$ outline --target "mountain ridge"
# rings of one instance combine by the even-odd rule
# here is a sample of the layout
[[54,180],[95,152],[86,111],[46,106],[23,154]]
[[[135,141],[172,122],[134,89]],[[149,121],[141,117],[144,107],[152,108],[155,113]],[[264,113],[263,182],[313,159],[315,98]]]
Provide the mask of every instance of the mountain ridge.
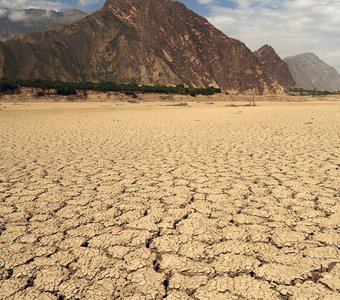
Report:
[[296,83],[290,71],[289,67],[287,63],[281,59],[272,46],[268,44],[264,45],[254,52],[256,56],[258,61],[266,72],[275,76],[280,84],[285,87],[292,87],[296,85]]
[[[138,42],[138,38],[132,30],[109,12],[104,10],[100,10],[92,14],[92,19],[83,19],[69,26],[55,25],[42,31],[19,37],[4,42],[17,56],[17,60],[21,62],[21,67],[16,74],[11,73],[8,77],[15,77],[21,79],[29,78],[71,81],[109,81],[113,76],[118,82],[125,83],[141,80],[145,83],[149,83],[148,76],[139,72],[143,78],[130,76],[132,68],[142,69],[149,59],[153,60],[152,53],[146,54]],[[129,50],[139,55],[129,56]],[[154,80],[158,84],[166,84],[162,81]],[[108,28],[113,25],[110,31],[102,29]],[[115,52],[110,56],[106,56],[110,52]],[[106,50],[104,56],[100,53]],[[101,47],[95,48],[99,43]],[[180,83],[180,79],[175,82]]]
[[[164,59],[171,62],[176,74],[184,74],[187,84],[195,86],[198,84],[203,86],[212,85],[217,85],[226,90],[251,90],[251,86],[258,82],[256,88],[263,92],[267,89],[274,92],[278,85],[275,78],[268,78],[259,67],[253,54],[242,42],[227,36],[208,22],[205,18],[196,14],[190,10],[182,3],[170,0],[159,1],[155,8],[153,0],[128,0],[124,1],[114,0],[109,0],[105,3],[104,8],[111,10],[117,17],[133,26],[137,30],[142,40]],[[157,27],[163,28],[170,27],[171,31],[166,31],[161,34],[157,31]],[[174,43],[179,51],[174,51]],[[157,36],[157,40],[151,37]],[[163,10],[167,12],[164,16]],[[191,26],[187,27],[188,22]]]
[[214,27],[205,19],[186,8],[183,4],[168,0],[153,1],[149,0],[108,0],[102,9],[70,25],[56,25],[42,31],[8,40],[3,43],[12,54],[20,68],[2,71],[6,77],[13,77],[21,79],[33,78],[74,81],[112,81],[118,83],[128,83],[170,85],[184,84],[199,87],[218,86],[229,93],[282,93],[283,89],[274,76],[265,73],[258,63],[255,55],[240,41],[230,38]]
[[298,86],[303,88],[312,90],[312,89],[333,91],[340,90],[340,76],[336,69],[322,61],[317,55],[311,52],[307,52],[284,58],[284,60],[288,65],[295,80]]
[[16,9],[0,8],[0,41],[4,41],[11,38],[25,34],[36,32],[44,29],[52,25],[57,24],[71,24],[88,15],[80,10],[76,9],[67,10],[63,12],[58,12],[53,10],[37,9]]

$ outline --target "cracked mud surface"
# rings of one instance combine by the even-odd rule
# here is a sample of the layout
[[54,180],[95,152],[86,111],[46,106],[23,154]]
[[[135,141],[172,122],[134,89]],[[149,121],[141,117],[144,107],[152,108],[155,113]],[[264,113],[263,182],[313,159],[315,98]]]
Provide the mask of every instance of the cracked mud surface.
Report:
[[8,104],[0,112],[0,299],[271,299],[339,299],[340,283],[339,222],[340,218],[339,189],[340,105],[336,103],[266,104],[254,108],[227,107],[223,104],[208,105],[191,103],[189,107],[167,107],[157,104],[98,104],[35,104],[19,107]]

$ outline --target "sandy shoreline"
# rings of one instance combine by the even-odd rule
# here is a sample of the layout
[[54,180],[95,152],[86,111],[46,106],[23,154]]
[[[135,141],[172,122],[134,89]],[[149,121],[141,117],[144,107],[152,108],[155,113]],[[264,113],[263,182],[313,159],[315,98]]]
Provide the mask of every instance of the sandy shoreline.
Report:
[[266,95],[262,96],[244,95],[227,95],[223,93],[209,96],[199,95],[192,97],[187,95],[169,94],[145,94],[137,93],[137,99],[134,98],[123,93],[102,93],[91,91],[88,92],[86,99],[79,97],[52,96],[50,97],[35,97],[36,91],[32,92],[31,89],[24,89],[20,95],[0,95],[0,104],[13,103],[70,103],[96,103],[100,102],[111,103],[121,103],[132,102],[151,103],[155,102],[164,103],[176,103],[180,102],[197,103],[214,103],[223,102],[238,103],[249,102],[254,99],[256,103],[263,102],[282,102],[286,103],[291,102],[323,102],[340,101],[340,95],[312,96],[299,96],[277,95]]
[[0,299],[263,299],[338,299],[340,284],[339,220],[340,216],[339,181],[340,102],[327,98],[331,101],[275,102],[258,102],[256,107],[245,107],[243,101],[233,103],[240,106],[230,107],[227,102],[211,101],[215,104],[188,102],[188,107],[172,106],[174,102],[145,102],[134,104],[125,102],[47,103],[0,103],[0,280]]
[[[327,98],[293,98],[286,101],[255,101],[255,107],[251,106],[249,101],[245,100],[249,98],[240,99],[233,101],[228,100],[224,101],[195,101],[190,97],[178,98],[186,101],[170,101],[141,101],[136,103],[125,101],[68,101],[65,97],[60,101],[48,101],[43,99],[38,101],[0,102],[0,112],[9,112],[22,111],[20,112],[44,111],[48,112],[55,111],[83,110],[94,111],[103,111],[112,109],[121,110],[156,108],[160,109],[191,108],[218,108],[216,107],[232,109],[241,108],[250,109],[258,107],[279,107],[304,106],[308,107],[319,106],[334,106],[338,107],[340,103],[340,98],[333,97]],[[147,98],[143,100],[148,100],[152,98]]]

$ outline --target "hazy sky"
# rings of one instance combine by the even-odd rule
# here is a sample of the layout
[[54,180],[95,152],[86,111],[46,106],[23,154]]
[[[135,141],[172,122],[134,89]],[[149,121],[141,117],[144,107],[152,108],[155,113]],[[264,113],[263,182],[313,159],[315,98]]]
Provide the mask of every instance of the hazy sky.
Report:
[[[204,16],[213,24],[229,36],[239,39],[247,45],[251,50],[255,50],[266,43],[272,45],[281,57],[307,52],[313,52],[326,62],[340,70],[340,0],[180,0],[191,9]],[[103,6],[104,0],[0,0],[0,7],[24,8],[31,7],[62,9],[70,7],[76,7],[90,12]]]

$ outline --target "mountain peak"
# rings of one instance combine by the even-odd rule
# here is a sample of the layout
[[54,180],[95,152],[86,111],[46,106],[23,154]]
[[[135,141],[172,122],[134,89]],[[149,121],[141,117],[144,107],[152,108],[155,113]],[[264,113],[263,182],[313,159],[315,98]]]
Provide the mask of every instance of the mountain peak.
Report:
[[105,4],[104,8],[70,26],[59,26],[26,36],[25,38],[6,41],[6,47],[18,58],[20,67],[17,72],[5,75],[22,79],[31,78],[78,81],[109,81],[119,83],[128,83],[168,85],[184,84],[196,87],[204,87],[215,86],[232,93],[274,93],[284,91],[274,76],[263,71],[254,54],[241,42],[227,36],[202,17],[196,14],[177,1],[167,0],[108,0]]
[[257,58],[257,60],[262,67],[267,73],[271,74],[276,77],[279,83],[283,86],[294,86],[295,82],[287,64],[281,59],[272,46],[266,44],[254,52]]
[[172,5],[180,5],[184,6],[185,5],[180,2],[172,0],[156,0],[158,1],[152,0],[107,0],[104,5],[104,8],[115,7],[134,6],[136,7],[148,4],[157,5],[171,4]]
[[274,50],[272,46],[268,44],[266,44],[264,45],[257,50],[258,51],[262,50],[273,49]]
[[262,54],[261,55],[267,52],[274,53],[277,55],[276,52],[272,46],[268,44],[266,44],[264,45],[254,52],[257,53],[258,55]]
[[[252,52],[240,41],[230,38],[217,29],[204,18],[191,11],[182,3],[171,0],[108,0],[103,8],[109,10],[123,22],[134,28],[142,41],[171,66],[172,70],[182,78],[187,85],[202,86],[216,85],[225,90],[247,90],[258,81],[257,77],[262,73]],[[272,83],[272,79],[266,78],[263,85],[252,87],[260,92],[276,90],[277,83]],[[236,75],[230,76],[229,70],[235,70]]]
[[330,66],[321,60],[316,54],[309,52],[288,57],[283,60],[288,64],[293,76],[297,82],[298,86],[308,89],[326,90],[331,91],[340,89],[340,76],[334,67]]

